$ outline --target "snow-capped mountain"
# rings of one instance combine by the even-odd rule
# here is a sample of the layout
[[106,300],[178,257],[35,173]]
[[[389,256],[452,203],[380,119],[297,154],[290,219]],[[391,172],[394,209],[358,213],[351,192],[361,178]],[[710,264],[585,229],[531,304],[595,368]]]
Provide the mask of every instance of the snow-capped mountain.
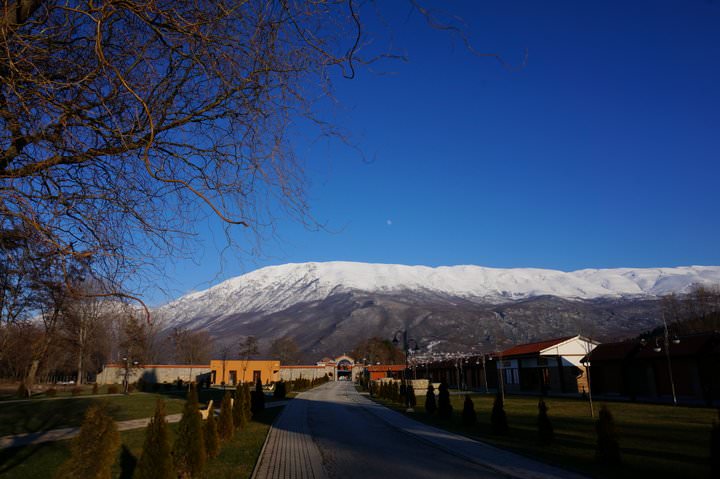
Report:
[[483,304],[496,304],[542,296],[551,296],[571,300],[588,300],[602,298],[625,298],[648,299],[671,293],[684,294],[696,285],[720,285],[720,267],[704,266],[641,269],[637,268],[601,269],[588,269],[571,272],[529,268],[503,269],[468,266],[433,267],[341,262],[290,264],[267,267],[226,281],[206,290],[189,294],[161,308],[160,312],[172,322],[184,323],[192,318],[220,320],[224,317],[250,313],[270,314],[287,308],[298,303],[321,301],[334,294],[351,291],[390,294],[410,291],[427,295],[452,296]]
[[292,264],[267,267],[226,281],[206,290],[186,295],[158,309],[155,313],[166,329],[179,326],[191,329],[207,329],[215,338],[218,346],[236,344],[242,336],[257,336],[265,350],[272,340],[282,337],[293,337],[308,360],[352,349],[360,340],[372,336],[386,337],[399,329],[408,329],[422,345],[439,345],[444,350],[492,349],[509,344],[577,333],[591,334],[601,339],[633,334],[657,326],[660,315],[659,298],[669,293],[684,294],[699,285],[715,287],[720,285],[720,267],[706,266],[640,269],[636,268],[590,269],[568,272],[533,268],[499,269],[470,266],[431,267],[341,262]]

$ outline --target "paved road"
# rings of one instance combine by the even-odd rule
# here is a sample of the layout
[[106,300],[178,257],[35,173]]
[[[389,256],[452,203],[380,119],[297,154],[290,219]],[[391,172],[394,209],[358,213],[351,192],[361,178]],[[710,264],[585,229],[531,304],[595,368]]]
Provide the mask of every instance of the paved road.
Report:
[[389,477],[403,477],[435,479],[439,477],[468,478],[494,478],[506,476],[446,451],[388,424],[369,410],[350,382],[330,382],[306,393],[293,400],[274,426],[255,474],[256,479],[291,477],[361,479]]

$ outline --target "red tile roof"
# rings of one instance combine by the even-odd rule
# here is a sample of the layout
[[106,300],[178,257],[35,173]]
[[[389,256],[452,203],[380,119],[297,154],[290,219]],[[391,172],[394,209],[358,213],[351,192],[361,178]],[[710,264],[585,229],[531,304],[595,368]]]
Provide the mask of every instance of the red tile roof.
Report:
[[523,344],[512,347],[500,353],[503,357],[525,355],[538,353],[543,350],[561,343],[576,336],[568,336],[539,342]]
[[367,367],[369,372],[374,372],[395,371],[401,371],[405,369],[405,365],[371,365]]

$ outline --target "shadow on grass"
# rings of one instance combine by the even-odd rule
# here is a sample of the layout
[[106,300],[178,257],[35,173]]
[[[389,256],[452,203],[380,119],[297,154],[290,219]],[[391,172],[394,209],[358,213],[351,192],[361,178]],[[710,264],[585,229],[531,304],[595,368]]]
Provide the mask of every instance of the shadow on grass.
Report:
[[69,444],[67,441],[56,443],[45,443],[23,447],[0,449],[0,477],[10,472],[14,469],[38,457],[45,457],[47,452],[58,451],[59,454],[63,454],[63,451],[67,449]]

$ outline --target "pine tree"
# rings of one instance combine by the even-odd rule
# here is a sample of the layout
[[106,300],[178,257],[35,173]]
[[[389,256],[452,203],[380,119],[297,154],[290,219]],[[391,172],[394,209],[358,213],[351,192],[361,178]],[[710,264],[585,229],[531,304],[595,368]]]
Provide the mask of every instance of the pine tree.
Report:
[[504,403],[502,395],[498,393],[495,398],[491,414],[491,427],[493,434],[499,435],[503,435],[507,433],[509,428],[508,425],[507,416],[504,410]]
[[453,409],[450,400],[449,390],[447,384],[443,381],[439,384],[438,407],[438,417],[445,419],[449,419],[452,417],[452,413]]
[[217,430],[221,440],[226,441],[232,439],[235,431],[235,426],[233,420],[233,416],[231,406],[231,396],[229,392],[226,392],[222,400],[220,413]]
[[245,425],[250,421],[252,417],[251,404],[251,393],[250,388],[248,384],[243,384],[242,392],[243,396],[243,410],[245,419],[244,420]]
[[465,395],[464,405],[462,413],[462,421],[465,426],[474,426],[477,421],[477,416],[476,412],[474,408],[474,404],[469,394]]
[[235,395],[235,399],[233,405],[233,421],[235,428],[240,429],[244,429],[247,424],[247,420],[244,409],[245,409],[244,403],[245,397],[243,390],[243,386],[239,383],[236,388]]
[[415,407],[417,402],[413,387],[412,385],[408,385],[406,391],[407,404],[409,408],[413,408]]
[[612,415],[607,407],[603,405],[599,413],[599,418],[596,422],[595,426],[597,435],[597,445],[596,454],[597,460],[601,463],[613,465],[620,464],[621,460],[620,450],[615,431],[614,420]]
[[711,434],[710,449],[711,471],[710,477],[715,478],[720,477],[720,409],[718,409],[718,421],[713,423]]
[[110,479],[112,466],[116,461],[120,444],[120,437],[116,426],[113,420],[100,406],[92,405],[87,410],[82,423],[78,437],[74,440],[71,446],[71,457],[63,464],[59,468],[55,475],[55,479]]
[[168,425],[165,418],[166,413],[164,401],[160,397],[157,401],[155,413],[147,427],[143,449],[135,469],[134,479],[173,479],[177,477],[173,464]]
[[199,409],[197,392],[193,384],[191,384],[178,428],[173,454],[177,471],[184,477],[197,477],[201,472],[205,464],[206,456],[203,433],[203,428],[202,419]]
[[257,415],[264,410],[265,403],[264,394],[261,382],[259,378],[256,383],[255,391],[253,393],[251,400],[251,411],[253,416]]
[[214,411],[210,410],[204,426],[204,435],[206,452],[208,458],[214,458],[220,453],[220,439]]
[[539,443],[544,445],[552,442],[554,438],[554,429],[547,413],[548,408],[543,399],[540,399],[538,405],[538,435]]
[[437,409],[437,406],[435,396],[433,384],[429,384],[427,390],[425,402],[425,408],[427,413],[431,415],[434,414]]

